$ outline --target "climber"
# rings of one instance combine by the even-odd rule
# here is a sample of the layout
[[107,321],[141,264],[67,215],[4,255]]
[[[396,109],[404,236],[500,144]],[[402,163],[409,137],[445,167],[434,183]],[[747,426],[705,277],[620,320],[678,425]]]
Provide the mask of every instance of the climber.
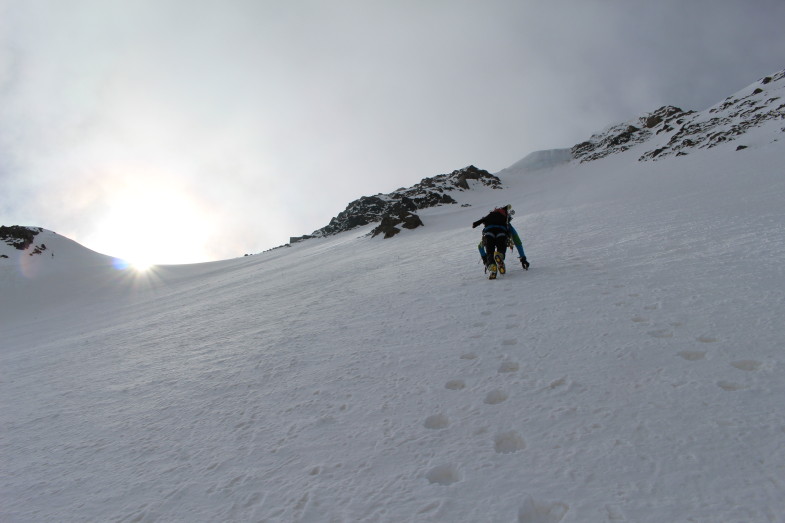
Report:
[[490,279],[495,279],[498,271],[503,274],[507,271],[504,262],[506,249],[509,244],[511,250],[515,246],[519,254],[519,259],[524,270],[528,270],[530,264],[527,260],[520,237],[510,222],[515,212],[510,204],[493,210],[486,216],[472,224],[473,228],[484,224],[482,242],[477,246]]

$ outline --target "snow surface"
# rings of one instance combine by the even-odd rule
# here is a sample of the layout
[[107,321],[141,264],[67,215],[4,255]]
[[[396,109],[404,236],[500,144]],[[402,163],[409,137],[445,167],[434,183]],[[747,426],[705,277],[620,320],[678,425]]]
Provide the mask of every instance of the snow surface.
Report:
[[[734,143],[656,162],[635,162],[641,149],[583,164],[568,163],[533,172],[504,171],[504,191],[485,189],[455,193],[462,203],[422,211],[425,226],[388,240],[364,236],[372,226],[250,257],[200,265],[159,267],[143,276],[115,268],[113,261],[48,232],[44,241],[55,256],[28,257],[25,272],[17,260],[0,259],[0,438],[2,465],[0,520],[5,522],[76,521],[501,521],[534,523],[581,522],[785,522],[785,274],[785,152],[779,129],[761,128],[744,135],[748,149],[736,152]],[[525,273],[511,256],[507,275],[493,282],[485,278],[476,249],[480,233],[469,225],[495,205],[512,203],[532,267]]]
[[502,171],[498,174],[503,175],[510,171],[527,172],[554,167],[565,163],[569,163],[572,159],[571,148],[562,148],[560,149],[542,150],[533,152],[506,169]]

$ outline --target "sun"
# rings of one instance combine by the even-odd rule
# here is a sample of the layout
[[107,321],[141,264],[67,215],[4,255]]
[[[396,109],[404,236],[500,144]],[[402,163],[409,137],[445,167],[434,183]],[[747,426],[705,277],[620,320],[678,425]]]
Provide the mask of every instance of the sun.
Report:
[[144,273],[152,269],[155,265],[154,263],[147,261],[143,261],[139,260],[137,261],[133,261],[129,262],[129,266],[134,272],[139,273]]
[[156,183],[144,183],[139,179],[132,183],[125,183],[108,198],[108,211],[100,222],[100,228],[93,233],[93,243],[99,250],[123,260],[121,265],[138,273],[148,272],[153,265],[170,264],[183,264],[207,261],[207,250],[208,240],[213,229],[211,214],[204,204],[187,190],[160,180]]

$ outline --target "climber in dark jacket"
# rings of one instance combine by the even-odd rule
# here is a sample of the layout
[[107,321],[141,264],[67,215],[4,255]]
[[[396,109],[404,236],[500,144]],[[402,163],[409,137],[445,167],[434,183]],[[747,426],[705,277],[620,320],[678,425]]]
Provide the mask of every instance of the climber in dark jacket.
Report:
[[491,271],[492,278],[497,270],[503,273],[505,252],[510,240],[518,250],[520,260],[523,268],[528,271],[529,266],[520,237],[510,222],[514,213],[510,205],[495,209],[483,218],[473,223],[471,227],[475,228],[480,225],[484,225],[482,241],[478,247],[487,269]]

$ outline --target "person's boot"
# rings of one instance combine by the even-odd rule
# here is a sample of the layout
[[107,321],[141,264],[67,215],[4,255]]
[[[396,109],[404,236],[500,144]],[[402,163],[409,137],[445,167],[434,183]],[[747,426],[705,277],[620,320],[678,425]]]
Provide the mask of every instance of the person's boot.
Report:
[[506,268],[504,262],[504,254],[502,253],[498,253],[498,252],[494,255],[494,259],[499,273],[504,274],[506,273]]

